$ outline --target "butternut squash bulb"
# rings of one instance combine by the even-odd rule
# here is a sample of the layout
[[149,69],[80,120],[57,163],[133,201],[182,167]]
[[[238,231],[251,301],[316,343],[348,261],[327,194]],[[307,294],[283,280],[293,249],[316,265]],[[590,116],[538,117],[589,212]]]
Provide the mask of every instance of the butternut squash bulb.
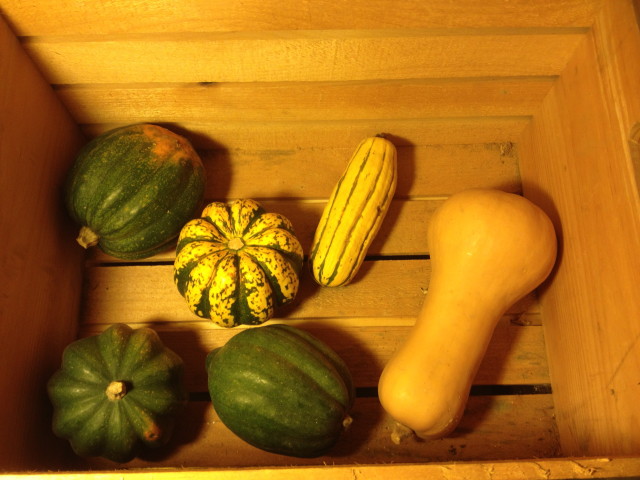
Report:
[[452,195],[434,213],[427,232],[432,272],[427,295],[408,339],[394,354],[383,370],[378,386],[380,403],[400,427],[391,438],[398,443],[398,433],[412,432],[424,439],[440,438],[452,432],[460,420],[467,402],[472,382],[485,353],[495,326],[507,309],[542,283],[551,271],[556,259],[557,241],[552,222],[540,208],[522,196],[491,189],[472,189]]
[[395,146],[388,140],[381,136],[373,136],[365,139],[358,145],[342,176],[334,188],[322,215],[315,233],[310,255],[311,268],[315,281],[323,286],[340,286],[350,283],[360,268],[369,247],[376,235],[388,210],[395,191],[397,179],[397,155]]

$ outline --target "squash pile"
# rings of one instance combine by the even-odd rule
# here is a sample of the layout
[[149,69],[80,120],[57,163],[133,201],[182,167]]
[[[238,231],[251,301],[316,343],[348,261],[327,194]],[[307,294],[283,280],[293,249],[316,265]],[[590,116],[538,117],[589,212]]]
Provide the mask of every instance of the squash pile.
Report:
[[[280,324],[262,325],[273,317],[277,309],[292,302],[298,293],[304,253],[290,221],[279,213],[268,212],[255,200],[242,198],[229,203],[211,202],[194,218],[204,198],[205,176],[202,161],[186,139],[156,125],[141,124],[117,128],[94,139],[83,149],[70,172],[65,190],[66,206],[72,218],[82,226],[78,242],[85,247],[96,245],[109,255],[124,259],[142,259],[176,246],[172,279],[191,312],[222,328],[248,326],[207,356],[205,367],[211,402],[221,421],[242,440],[265,451],[297,457],[315,457],[329,452],[349,425],[356,391],[348,366],[331,347],[302,329]],[[388,362],[378,382],[380,404],[398,424],[391,438],[398,443],[403,436],[415,434],[427,440],[450,434],[462,416],[471,385],[496,324],[507,308],[539,285],[548,276],[555,262],[557,243],[552,223],[542,210],[523,197],[491,189],[472,189],[452,195],[436,210],[428,229],[432,274],[428,294],[409,338]],[[48,391],[54,407],[53,430],[81,456],[103,456],[118,462],[128,462],[143,448],[165,444],[187,395],[182,384],[183,360],[163,345],[155,331],[147,328],[136,330],[117,323],[101,334],[79,340],[66,347],[60,370],[49,380]],[[322,287],[344,287],[353,281],[389,209],[397,184],[397,151],[392,142],[381,135],[365,138],[357,147],[332,192],[315,231],[308,262],[313,279]]]

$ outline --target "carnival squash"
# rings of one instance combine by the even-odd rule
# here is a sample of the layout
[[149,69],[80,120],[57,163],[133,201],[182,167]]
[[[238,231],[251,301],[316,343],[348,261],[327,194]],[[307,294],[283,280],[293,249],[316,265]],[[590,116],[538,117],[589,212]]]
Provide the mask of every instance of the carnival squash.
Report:
[[74,451],[82,457],[101,456],[117,462],[128,462],[145,447],[158,447],[167,443],[172,433],[177,415],[186,401],[186,391],[183,385],[183,362],[175,353],[163,345],[155,331],[149,328],[133,329],[123,324],[114,324],[101,334],[77,340],[67,346],[63,353],[62,366],[48,381],[48,391],[54,410],[52,427],[56,435],[69,441]]
[[398,434],[407,429],[426,439],[445,436],[455,428],[463,413],[474,377],[486,350],[496,324],[508,308],[539,285],[549,274],[555,262],[557,245],[554,228],[550,219],[540,208],[522,196],[491,189],[473,189],[454,194],[441,205],[432,218],[427,232],[431,258],[431,276],[427,296],[409,337],[387,363],[379,380],[379,398],[383,407],[398,423]]
[[106,253],[121,259],[136,259],[149,257],[169,247],[175,240],[181,228],[200,208],[204,192],[205,174],[201,159],[186,139],[164,128],[149,124],[137,124],[114,129],[95,138],[82,149],[68,175],[65,190],[66,207],[73,219],[82,226],[77,241],[85,248],[97,245]]
[[180,232],[174,264],[174,279],[180,293],[185,299],[191,310],[198,316],[211,319],[220,326],[233,327],[242,324],[261,324],[273,316],[275,309],[291,302],[296,296],[299,285],[299,274],[303,259],[302,247],[295,234],[291,222],[281,214],[265,211],[258,202],[248,199],[241,199],[230,203],[213,202],[204,209],[202,216],[187,223]]
[[389,207],[395,191],[397,179],[397,155],[395,147],[390,141],[380,135],[364,139],[359,145],[348,163],[345,171],[337,183],[324,209],[315,233],[310,255],[310,263],[314,278],[321,286],[339,286],[349,284],[357,273],[373,240],[378,232]]
[[350,372],[341,358],[323,342],[300,328],[279,324],[245,329],[233,337],[222,347],[211,352],[207,358],[208,385],[213,407],[223,423],[243,440],[266,451],[297,457],[317,457],[332,448],[351,421],[350,412],[354,399],[354,388]]

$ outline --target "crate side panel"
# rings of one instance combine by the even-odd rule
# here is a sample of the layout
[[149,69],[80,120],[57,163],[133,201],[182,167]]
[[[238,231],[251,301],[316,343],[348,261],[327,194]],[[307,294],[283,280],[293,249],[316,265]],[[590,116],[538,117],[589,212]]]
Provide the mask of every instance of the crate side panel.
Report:
[[291,30],[273,32],[189,33],[166,35],[120,35],[106,38],[89,36],[73,37],[31,37],[24,39],[23,45],[52,84],[167,82],[265,82],[288,81],[353,81],[373,79],[460,78],[496,76],[540,76],[557,75],[584,34],[584,29],[517,31],[510,29],[473,32],[450,32],[394,29],[369,31],[353,30],[333,30],[325,31]]
[[[640,450],[640,421],[638,372],[640,368],[640,305],[638,294],[640,279],[640,203],[630,171],[628,152],[620,132],[612,97],[603,86],[592,36],[585,41],[532,122],[530,130],[520,143],[521,169],[524,192],[547,210],[554,220],[560,237],[560,253],[557,266],[542,297],[543,321],[559,429],[563,450],[567,455],[634,454]],[[637,58],[625,66],[639,72]]]
[[402,3],[403,8],[390,7],[388,1],[353,0],[349,2],[319,1],[253,0],[240,3],[232,2],[193,0],[166,0],[150,2],[109,2],[99,6],[79,4],[73,0],[40,0],[37,4],[16,0],[4,0],[2,10],[10,19],[15,30],[22,36],[133,33],[148,33],[273,30],[302,29],[345,29],[486,27],[584,27],[590,25],[595,11],[600,7],[601,0],[540,0],[533,2],[526,0],[509,1],[499,0],[484,1],[464,0],[453,2],[446,0],[409,0]]
[[3,393],[3,407],[0,413],[0,469],[20,468],[31,469],[49,465],[57,449],[53,448],[49,408],[44,385],[59,362],[62,349],[75,335],[81,286],[81,252],[74,241],[74,235],[61,203],[60,190],[64,175],[82,141],[79,129],[72,121],[50,88],[36,70],[5,23],[0,19],[0,133],[0,195],[1,269],[5,278],[0,303],[0,335],[2,339],[0,389]]

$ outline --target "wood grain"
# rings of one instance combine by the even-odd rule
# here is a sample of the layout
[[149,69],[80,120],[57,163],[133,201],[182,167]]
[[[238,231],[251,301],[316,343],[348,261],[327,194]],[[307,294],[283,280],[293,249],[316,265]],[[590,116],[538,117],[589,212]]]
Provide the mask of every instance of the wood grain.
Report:
[[[405,146],[466,144],[514,144],[530,121],[529,116],[491,116],[475,117],[465,116],[461,117],[440,117],[416,119],[383,118],[324,121],[256,121],[252,122],[244,120],[235,122],[212,118],[199,122],[188,120],[181,122],[164,122],[167,127],[188,137],[197,150],[210,150],[218,148],[252,148],[258,150],[276,150],[292,146],[302,149],[343,147],[347,145],[355,145],[366,136],[379,133],[401,132],[402,136],[395,136],[394,143]],[[91,123],[80,125],[83,132],[89,139],[123,124],[120,123]]]
[[98,84],[62,86],[56,92],[79,123],[132,123],[142,121],[165,122],[250,122],[308,122],[381,121],[393,119],[424,119],[436,117],[528,116],[532,114],[550,89],[555,79],[549,77],[528,78],[383,81],[376,80],[338,82],[282,82],[179,84]]
[[441,478],[447,480],[530,480],[536,478],[542,478],[551,480],[580,479],[608,479],[637,478],[640,473],[640,463],[637,458],[582,457],[522,459],[493,461],[437,462],[428,462],[417,464],[398,464],[337,465],[325,464],[318,466],[255,468],[213,468],[207,469],[189,468],[141,469],[100,471],[95,473],[87,471],[79,473],[74,471],[23,474],[20,478],[28,480],[61,480],[81,478],[92,480],[119,480],[123,478],[142,480],[285,480],[304,478],[310,480],[323,480],[327,478],[339,480],[351,480],[355,477],[379,480],[393,478],[396,474],[407,480],[421,480],[425,478]]
[[[640,247],[640,202],[631,167],[627,142],[621,134],[621,108],[614,104],[638,95],[637,85],[629,85],[614,96],[605,84],[612,80],[602,65],[615,69],[607,52],[601,50],[591,34],[581,46],[559,81],[545,101],[521,143],[521,169],[524,192],[544,207],[555,220],[561,243],[559,262],[548,289],[542,297],[550,368],[562,447],[567,454],[634,454],[640,450],[640,411],[638,401],[640,390],[637,373],[640,368],[640,306],[637,287],[640,283],[640,261],[636,253]],[[617,12],[615,25],[628,25],[619,29],[629,35],[632,10],[620,8]],[[640,73],[640,64],[637,57],[625,57],[624,69]],[[617,38],[618,27],[597,34]],[[633,23],[634,42],[639,41],[637,26]],[[630,100],[629,106],[637,105],[637,100]],[[600,29],[614,20],[610,18]]]
[[[430,269],[429,260],[400,260],[365,261],[355,280],[346,287],[326,288],[315,284],[307,267],[302,270],[298,294],[293,302],[279,311],[277,317],[292,319],[312,319],[346,317],[385,317],[416,316],[428,289]],[[83,317],[85,323],[100,323],[122,322],[129,323],[152,322],[160,323],[173,322],[190,322],[200,318],[191,313],[173,282],[173,264],[112,266],[94,266],[87,269],[85,279]],[[523,313],[532,303],[532,296],[527,296],[510,309],[509,313]]]
[[559,73],[584,34],[583,28],[549,32],[544,30],[523,33],[510,30],[455,33],[404,29],[379,31],[341,30],[322,31],[310,30],[291,30],[271,32],[185,33],[168,35],[132,34],[107,37],[30,37],[23,42],[24,48],[34,59],[51,84],[64,84],[155,82],[326,82],[406,79],[508,76],[553,76]]
[[[208,151],[201,154],[207,170],[206,198],[222,200],[245,197],[257,199],[286,198],[326,201],[345,169],[358,143],[340,148],[329,149],[320,147],[305,149],[284,145],[281,150],[264,150],[242,149]],[[396,200],[411,199],[430,202],[464,189],[476,187],[498,188],[506,191],[520,192],[520,181],[516,149],[500,144],[441,146],[398,146],[398,182],[395,193]],[[426,222],[429,218],[419,214],[413,220],[418,223]],[[389,222],[393,224],[399,209],[388,215]],[[306,211],[310,206],[301,201],[300,208]],[[389,135],[392,142],[396,135]],[[402,208],[408,202],[398,206]],[[402,136],[401,130],[397,135]]]
[[[54,369],[63,348],[75,336],[81,283],[81,256],[71,243],[73,236],[59,201],[59,190],[65,174],[81,141],[80,132],[18,44],[4,22],[0,19],[0,179],[0,265],[3,275],[0,303],[0,337],[3,343],[0,349],[0,363],[5,366],[0,377],[0,391],[5,392],[0,419],[0,465],[4,468],[36,468],[52,460],[59,451],[47,448],[50,440],[48,406],[44,396],[44,384]],[[44,453],[34,462],[29,453],[35,447]]]
[[306,0],[294,3],[281,0],[253,0],[240,3],[219,1],[189,0],[136,1],[122,2],[112,1],[98,7],[70,0],[40,0],[37,4],[15,0],[4,0],[1,8],[19,36],[133,33],[155,33],[308,29],[452,28],[501,27],[505,25],[513,27],[586,27],[591,25],[594,12],[599,8],[601,0],[538,0],[534,4],[526,0],[509,1],[497,0],[478,2],[474,0],[461,0],[452,3],[446,0],[431,1],[412,0],[404,1],[401,8],[390,8],[386,1],[354,0],[349,2],[315,1]]

